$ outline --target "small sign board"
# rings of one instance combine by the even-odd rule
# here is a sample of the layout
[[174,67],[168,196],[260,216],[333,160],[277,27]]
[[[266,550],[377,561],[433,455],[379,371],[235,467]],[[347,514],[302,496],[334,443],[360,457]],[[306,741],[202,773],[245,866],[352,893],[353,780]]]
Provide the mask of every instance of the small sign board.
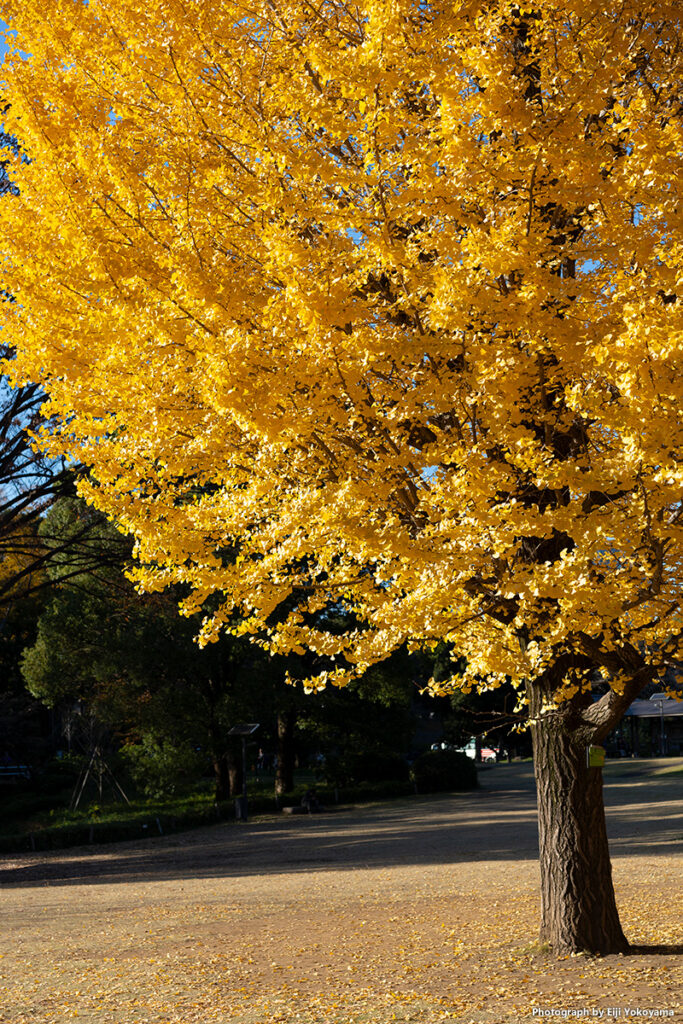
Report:
[[587,759],[588,767],[604,767],[605,763],[605,756],[606,752],[604,747],[597,745],[590,745],[587,750]]
[[228,736],[250,736],[260,727],[260,723],[242,723],[232,727],[228,732]]

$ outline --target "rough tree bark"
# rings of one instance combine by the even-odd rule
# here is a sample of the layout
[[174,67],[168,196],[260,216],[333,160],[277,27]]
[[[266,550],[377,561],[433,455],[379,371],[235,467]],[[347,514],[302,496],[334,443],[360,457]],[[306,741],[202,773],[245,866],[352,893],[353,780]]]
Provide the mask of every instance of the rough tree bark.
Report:
[[[576,656],[563,656],[540,679],[527,684],[537,792],[541,881],[541,941],[548,943],[556,953],[588,951],[601,954],[626,952],[628,943],[621,928],[614,891],[604,808],[601,768],[587,766],[588,745],[600,743],[621,718],[629,704],[647,681],[647,672],[637,652],[627,644],[609,655],[601,649],[601,642],[580,636]],[[576,278],[576,263],[566,249],[581,236],[583,209],[569,210],[551,201],[537,210],[556,249],[555,259],[547,264],[551,272],[563,278]],[[525,82],[524,97],[528,105],[542,107],[541,69],[530,44],[538,14],[529,12],[510,24],[513,50],[517,58],[519,78]],[[611,657],[614,671],[634,673],[632,682],[621,696],[613,692],[593,704],[590,682],[593,669],[608,666]],[[574,543],[569,536],[555,532],[553,538],[527,538],[526,556],[532,564],[556,559]],[[576,428],[574,433],[547,435],[558,461],[575,457],[585,443],[585,430]],[[555,707],[552,695],[561,689],[567,670],[577,669],[587,688]],[[539,488],[535,501],[540,511],[544,509],[549,496]],[[539,427],[544,415],[532,407],[529,420]],[[549,400],[542,386],[539,395],[545,413]],[[557,307],[557,318],[564,319],[564,311]]]
[[588,951],[602,954],[626,952],[628,944],[621,927],[614,892],[604,809],[601,768],[587,766],[587,750],[590,734],[582,713],[591,702],[590,695],[579,695],[551,712],[542,713],[542,706],[549,700],[551,689],[549,685],[535,684],[529,687],[531,722],[538,807],[541,883],[541,941],[548,943],[556,953]]

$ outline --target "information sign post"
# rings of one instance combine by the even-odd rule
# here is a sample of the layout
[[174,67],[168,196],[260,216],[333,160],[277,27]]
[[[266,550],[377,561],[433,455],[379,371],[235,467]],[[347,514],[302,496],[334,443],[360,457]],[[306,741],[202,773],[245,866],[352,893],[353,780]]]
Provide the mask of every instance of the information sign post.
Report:
[[246,748],[247,738],[253,734],[260,727],[260,723],[241,723],[232,727],[228,732],[228,736],[233,736],[240,737],[242,741],[242,796],[235,799],[235,811],[237,820],[246,822],[248,818],[247,783],[247,763]]

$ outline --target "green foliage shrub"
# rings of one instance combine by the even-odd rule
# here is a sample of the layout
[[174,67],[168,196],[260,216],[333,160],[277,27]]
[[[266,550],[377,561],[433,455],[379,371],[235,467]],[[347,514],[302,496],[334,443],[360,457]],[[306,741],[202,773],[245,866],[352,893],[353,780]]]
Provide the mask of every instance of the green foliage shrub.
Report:
[[37,781],[41,794],[48,795],[54,795],[59,794],[66,790],[72,790],[76,783],[82,771],[87,765],[89,759],[83,755],[67,754],[49,761],[38,774]]
[[478,784],[475,762],[464,753],[450,750],[438,750],[424,752],[413,762],[411,774],[419,792],[423,793],[474,789]]
[[169,796],[184,791],[201,777],[205,759],[188,744],[179,744],[167,739],[158,740],[145,735],[139,744],[130,744],[122,749],[121,754],[139,791],[150,797],[158,797]]

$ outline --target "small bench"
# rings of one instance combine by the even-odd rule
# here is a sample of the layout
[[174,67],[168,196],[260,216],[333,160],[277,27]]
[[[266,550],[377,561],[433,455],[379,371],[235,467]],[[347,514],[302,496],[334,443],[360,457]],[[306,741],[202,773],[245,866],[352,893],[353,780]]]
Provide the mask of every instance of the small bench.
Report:
[[29,767],[24,765],[0,765],[0,782],[4,781],[13,782],[20,780],[30,780],[31,776],[31,772]]

